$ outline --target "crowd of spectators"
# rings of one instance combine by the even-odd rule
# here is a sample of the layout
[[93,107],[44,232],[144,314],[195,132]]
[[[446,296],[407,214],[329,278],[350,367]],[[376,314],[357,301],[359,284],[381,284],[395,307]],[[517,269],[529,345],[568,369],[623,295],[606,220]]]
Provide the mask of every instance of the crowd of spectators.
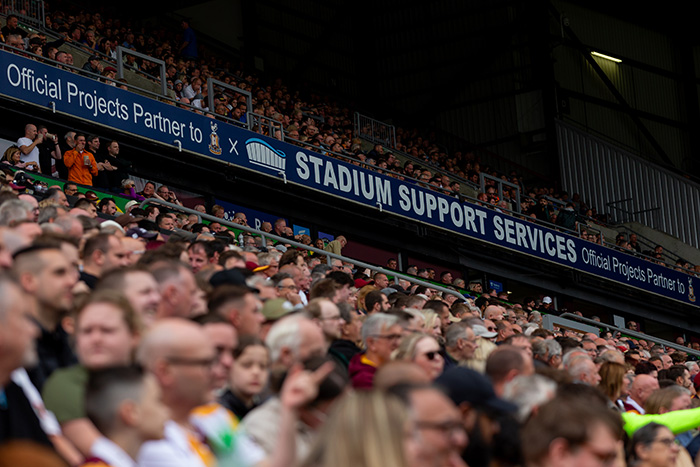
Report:
[[[542,314],[553,312],[553,299],[524,297],[520,301],[451,275],[409,265],[406,274],[452,286],[455,293],[443,293],[337,260],[328,266],[321,256],[252,235],[234,233],[221,224],[157,207],[137,208],[140,200],[155,197],[180,204],[174,190],[148,182],[139,193],[114,140],[101,149],[100,137],[70,132],[61,138],[29,123],[22,138],[5,155],[0,191],[0,456],[26,465],[198,466],[224,465],[337,466],[643,465],[650,466],[692,465],[698,459],[700,414],[696,397],[700,368],[685,352],[601,330],[600,335],[542,327]],[[190,30],[178,44],[156,31],[138,33],[100,15],[54,13],[46,23],[76,42],[108,54],[115,43],[159,57],[169,54],[185,99],[204,102],[200,80],[212,75],[255,91],[254,111],[278,121],[297,143],[323,148],[458,194],[460,187],[431,170],[400,162],[380,145],[365,155],[354,140],[348,110],[314,96],[306,102],[279,83],[260,88],[252,75],[236,82],[215,60],[197,58],[196,38]],[[480,170],[478,162],[467,154],[450,158],[416,133],[399,132],[400,149],[468,179]],[[523,214],[568,228],[586,206],[575,198],[555,216],[546,199],[555,193],[543,189],[528,194],[538,201],[524,208]],[[262,231],[339,254],[348,242],[343,235],[330,242],[295,235],[284,219],[262,224]],[[35,186],[29,195],[30,170],[62,175],[64,186]],[[79,189],[78,185],[102,187],[132,199],[121,214],[114,199]],[[490,186],[478,201],[502,208]],[[636,238],[618,238],[620,249],[635,249]],[[221,105],[239,108],[242,102],[224,97]],[[245,213],[235,213],[233,223],[248,225]],[[2,32],[5,41],[20,35],[16,29]],[[208,212],[223,218],[224,208],[214,205]],[[147,71],[149,65],[135,61],[131,65]],[[396,270],[397,262],[390,259],[386,268]]]
[[[393,148],[378,143],[368,152],[353,131],[352,109],[313,92],[307,95],[290,87],[279,78],[266,82],[258,73],[248,72],[242,64],[223,59],[197,43],[196,35],[186,18],[181,23],[181,31],[170,30],[165,27],[146,27],[135,22],[83,10],[74,12],[52,11],[46,18],[46,27],[61,38],[48,44],[46,36],[40,33],[30,34],[19,25],[16,16],[9,15],[3,33],[6,43],[15,46],[22,40],[21,50],[40,46],[39,55],[69,64],[73,61],[70,51],[57,51],[62,44],[69,43],[93,54],[82,70],[101,75],[107,83],[122,86],[126,83],[114,80],[116,71],[112,65],[104,66],[105,60],[116,59],[116,45],[165,61],[168,88],[183,107],[216,118],[224,118],[234,124],[249,125],[252,130],[278,138],[285,138],[288,142],[409,181],[449,195],[464,197],[462,188],[467,184],[479,191],[475,201],[481,205],[524,218],[548,224],[593,242],[603,244],[605,239],[596,225],[606,223],[608,216],[599,214],[575,193],[572,197],[549,186],[526,186],[523,176],[514,171],[504,175],[483,164],[473,152],[462,150],[449,151],[435,143],[435,135],[415,129],[397,128]],[[205,84],[208,78],[213,78],[252,93],[251,108],[245,95],[218,88],[213,109],[208,109],[208,90]],[[126,66],[152,76],[159,76],[156,63],[128,54]],[[669,266],[667,255],[648,249],[621,247],[621,251],[639,255],[645,259]],[[698,274],[700,269],[679,258],[675,268]],[[510,185],[497,185],[495,178],[519,186],[519,192]],[[482,173],[490,176],[482,187],[479,180]],[[19,165],[28,162],[21,158]],[[360,135],[368,132],[359,129]]]
[[[256,465],[303,466],[368,465],[424,466],[559,465],[558,456],[570,456],[572,466],[592,457],[600,465],[674,466],[677,459],[692,463],[700,445],[700,416],[695,390],[700,381],[698,363],[682,351],[608,331],[602,323],[600,334],[542,328],[542,316],[553,311],[551,298],[513,300],[470,283],[466,294],[441,292],[340,261],[329,263],[284,241],[274,243],[247,235],[235,236],[217,226],[153,207],[142,211],[134,200],[121,215],[112,198],[94,199],[72,182],[27,194],[28,180],[5,168],[8,178],[0,183],[0,311],[0,459],[44,455],[43,465]],[[409,266],[408,274],[466,287],[451,275]],[[281,238],[292,234],[283,218],[265,228]],[[170,188],[151,184],[140,193],[170,198]],[[348,240],[341,235],[323,248],[341,253]],[[239,212],[236,222],[244,226],[248,219]],[[180,229],[181,223],[194,222],[191,229]],[[385,266],[396,269],[396,259]]]

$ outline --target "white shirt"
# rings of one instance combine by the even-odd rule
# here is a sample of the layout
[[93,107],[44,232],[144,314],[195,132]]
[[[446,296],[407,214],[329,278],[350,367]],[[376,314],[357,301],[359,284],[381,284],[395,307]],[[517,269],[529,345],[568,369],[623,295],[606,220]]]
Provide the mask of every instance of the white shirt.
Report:
[[164,439],[156,441],[150,441],[143,444],[139,453],[137,462],[140,467],[206,467],[202,460],[192,449],[185,430],[172,420],[165,422]]
[[99,437],[93,444],[91,448],[91,455],[102,460],[111,467],[137,467],[137,465],[131,457],[119,446],[110,440],[104,437]]
[[630,405],[637,410],[640,414],[644,415],[645,414],[645,410],[635,401],[629,396],[628,396],[625,401],[626,404]]
[[[25,154],[20,151],[21,157],[21,161],[26,163],[27,162],[35,162],[39,165],[39,150],[36,145],[33,150],[29,154]],[[33,142],[31,139],[24,137],[18,139],[17,144],[18,147],[25,146],[31,146]]]

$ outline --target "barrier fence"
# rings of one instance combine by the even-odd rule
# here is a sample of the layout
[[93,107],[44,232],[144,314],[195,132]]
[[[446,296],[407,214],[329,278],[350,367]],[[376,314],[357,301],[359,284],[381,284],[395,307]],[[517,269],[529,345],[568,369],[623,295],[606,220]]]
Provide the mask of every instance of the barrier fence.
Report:
[[380,121],[361,114],[356,112],[354,116],[354,123],[355,135],[359,137],[370,141],[376,144],[380,144],[391,148],[395,148],[396,144],[395,127]]

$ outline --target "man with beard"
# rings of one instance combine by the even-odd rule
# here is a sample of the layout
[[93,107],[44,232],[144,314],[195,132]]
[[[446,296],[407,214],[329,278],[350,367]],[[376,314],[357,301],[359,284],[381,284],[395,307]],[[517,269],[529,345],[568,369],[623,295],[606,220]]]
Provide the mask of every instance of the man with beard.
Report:
[[35,386],[40,390],[46,380],[54,370],[76,364],[77,360],[70,344],[68,335],[61,325],[61,321],[73,306],[72,290],[78,279],[78,271],[61,250],[57,247],[30,246],[15,253],[13,273],[25,292],[35,297],[37,302],[37,312],[34,319],[40,330],[39,336],[36,342],[39,360],[37,366],[28,372]]
[[485,376],[473,370],[463,367],[453,367],[438,377],[435,383],[438,387],[442,387],[458,408],[469,442],[462,454],[463,460],[471,467],[488,467],[493,459],[504,465],[515,465],[519,463],[520,455],[518,424],[512,415],[516,413],[516,406],[497,397],[491,384]]

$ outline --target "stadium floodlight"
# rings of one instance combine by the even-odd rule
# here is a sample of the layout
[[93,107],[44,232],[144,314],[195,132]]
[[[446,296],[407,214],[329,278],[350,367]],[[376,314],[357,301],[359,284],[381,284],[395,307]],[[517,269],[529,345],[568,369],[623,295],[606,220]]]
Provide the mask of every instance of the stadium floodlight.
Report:
[[597,52],[593,51],[592,50],[591,55],[605,59],[616,63],[620,63],[623,61],[620,59],[616,58]]

